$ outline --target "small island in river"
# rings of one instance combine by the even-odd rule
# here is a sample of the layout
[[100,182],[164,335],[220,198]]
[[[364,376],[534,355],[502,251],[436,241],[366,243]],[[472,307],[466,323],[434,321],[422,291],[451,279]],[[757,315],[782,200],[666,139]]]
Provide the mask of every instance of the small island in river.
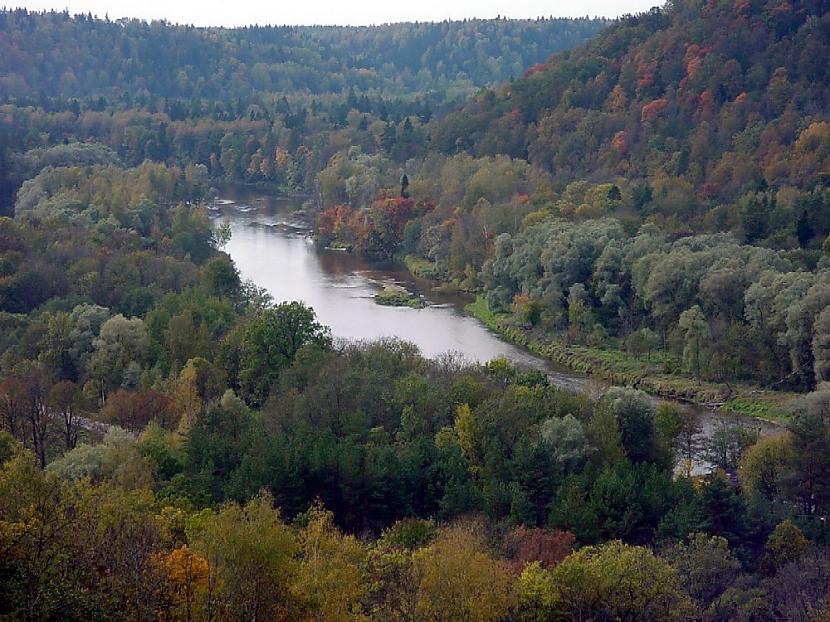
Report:
[[387,306],[408,307],[418,309],[426,307],[426,302],[420,297],[409,292],[401,286],[395,285],[387,285],[384,290],[374,296],[375,303],[380,305]]

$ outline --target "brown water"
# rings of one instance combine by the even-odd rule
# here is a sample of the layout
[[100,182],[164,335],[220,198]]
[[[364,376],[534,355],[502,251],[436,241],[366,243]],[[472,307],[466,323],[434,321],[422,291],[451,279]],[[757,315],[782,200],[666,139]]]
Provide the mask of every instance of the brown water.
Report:
[[[225,249],[233,259],[242,276],[267,289],[277,302],[299,300],[311,306],[320,322],[330,327],[335,338],[347,340],[371,340],[383,337],[395,337],[415,343],[427,358],[451,352],[470,361],[484,362],[499,357],[505,357],[521,366],[542,369],[548,374],[553,384],[574,391],[601,389],[603,385],[578,374],[559,368],[505,341],[479,321],[464,313],[464,305],[473,300],[468,296],[443,294],[432,291],[433,283],[413,277],[402,265],[390,262],[371,262],[344,252],[321,248],[313,242],[305,225],[294,214],[302,205],[304,199],[257,194],[245,191],[227,192],[212,210],[217,220],[229,217],[233,235]],[[702,426],[702,436],[710,436],[717,426],[738,421],[763,435],[781,432],[779,427],[748,418],[683,404],[683,408],[694,411]],[[374,303],[373,296],[392,282],[425,299],[427,306],[421,309],[381,306]],[[695,471],[705,470],[707,464],[701,460]]]

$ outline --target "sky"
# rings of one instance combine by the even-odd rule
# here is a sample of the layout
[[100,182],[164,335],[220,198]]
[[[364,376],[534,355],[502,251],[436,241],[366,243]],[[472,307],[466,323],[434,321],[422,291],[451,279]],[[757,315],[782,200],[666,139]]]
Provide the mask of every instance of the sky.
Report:
[[639,13],[664,2],[660,0],[418,0],[401,1],[381,0],[283,0],[234,2],[229,0],[135,0],[118,2],[110,0],[12,0],[10,6],[37,10],[67,10],[71,13],[90,13],[102,17],[106,14],[113,20],[123,17],[135,17],[143,19],[166,19],[171,22],[204,26],[241,26],[253,24],[301,25],[316,24],[360,25],[407,21],[439,21],[450,19],[507,17],[512,18],[533,18],[541,16],[571,17],[588,15],[614,17],[628,13]]

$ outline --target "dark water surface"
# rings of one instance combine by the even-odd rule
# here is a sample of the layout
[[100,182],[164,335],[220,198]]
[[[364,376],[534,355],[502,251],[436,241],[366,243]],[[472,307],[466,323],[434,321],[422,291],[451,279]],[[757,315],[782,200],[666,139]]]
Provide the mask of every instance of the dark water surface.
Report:
[[[233,235],[225,249],[233,259],[242,276],[267,289],[277,302],[300,300],[312,307],[321,323],[330,327],[335,338],[351,340],[372,340],[384,337],[397,337],[417,344],[425,356],[434,357],[450,352],[472,361],[484,362],[499,357],[505,357],[521,366],[542,369],[547,372],[554,384],[570,390],[590,390],[594,386],[601,388],[602,384],[566,370],[561,369],[505,341],[479,321],[464,313],[464,305],[472,300],[468,296],[432,292],[433,283],[415,278],[402,265],[389,262],[371,262],[341,251],[322,249],[313,242],[306,227],[296,212],[303,204],[303,198],[262,195],[244,191],[226,192],[211,211],[217,220],[229,217]],[[684,408],[696,411],[703,429],[702,436],[710,436],[715,429],[726,422],[739,421],[765,435],[780,432],[779,427],[752,419],[683,404]],[[381,306],[374,303],[373,296],[392,282],[425,299],[427,306],[421,309]],[[706,467],[702,461],[697,470]]]

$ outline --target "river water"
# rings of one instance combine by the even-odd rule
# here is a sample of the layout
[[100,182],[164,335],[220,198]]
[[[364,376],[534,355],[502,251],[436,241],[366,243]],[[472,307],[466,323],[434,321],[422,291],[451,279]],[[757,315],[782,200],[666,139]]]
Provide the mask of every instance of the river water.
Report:
[[[211,210],[217,222],[226,217],[231,221],[232,237],[224,250],[230,254],[242,276],[267,289],[276,302],[300,300],[312,307],[321,323],[330,327],[335,338],[350,340],[372,340],[384,337],[395,337],[415,343],[424,355],[431,358],[452,352],[470,361],[484,362],[499,357],[505,357],[521,366],[544,369],[556,385],[573,391],[586,390],[601,385],[575,373],[554,367],[547,362],[505,341],[479,321],[464,313],[464,305],[472,300],[467,296],[434,292],[432,282],[415,278],[402,265],[390,262],[371,262],[341,251],[324,249],[315,244],[302,220],[294,215],[304,202],[300,198],[263,195],[244,190],[226,192]],[[778,432],[781,428],[755,420],[699,407],[682,405],[698,414],[703,436],[708,436],[723,423],[738,421],[764,435]],[[387,285],[394,283],[423,298],[428,305],[421,309],[375,305],[373,297]]]

